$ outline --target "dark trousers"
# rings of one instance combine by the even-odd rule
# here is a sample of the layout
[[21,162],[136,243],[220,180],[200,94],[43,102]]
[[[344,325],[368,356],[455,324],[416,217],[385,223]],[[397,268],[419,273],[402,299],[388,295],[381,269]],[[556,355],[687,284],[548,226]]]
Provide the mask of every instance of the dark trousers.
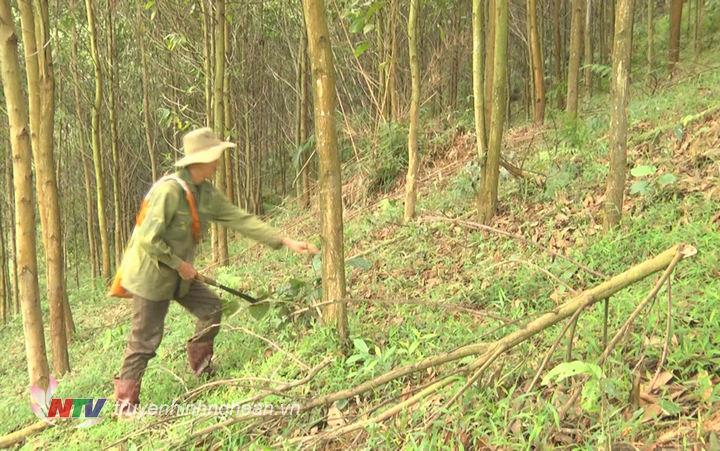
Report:
[[[133,301],[133,309],[132,330],[125,351],[124,361],[119,375],[120,379],[141,380],[150,359],[154,357],[162,339],[165,317],[167,313],[170,301],[151,301],[135,295]],[[212,342],[219,331],[219,326],[221,318],[221,304],[217,295],[200,282],[193,282],[187,295],[182,298],[175,300],[197,318],[195,331],[195,335],[189,340],[192,342]]]

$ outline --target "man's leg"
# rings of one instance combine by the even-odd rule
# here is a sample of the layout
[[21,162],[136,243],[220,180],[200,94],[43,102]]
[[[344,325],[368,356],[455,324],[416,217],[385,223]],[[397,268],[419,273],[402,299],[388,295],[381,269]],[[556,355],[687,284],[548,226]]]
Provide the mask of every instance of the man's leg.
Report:
[[139,405],[140,382],[150,359],[156,355],[156,351],[162,339],[164,321],[170,301],[151,301],[135,295],[133,301],[133,311],[132,328],[125,351],[125,355],[119,376],[115,378],[115,396],[118,410],[123,413],[132,410],[131,406]]
[[198,376],[203,373],[212,374],[212,369],[210,365],[213,354],[213,341],[219,331],[221,318],[221,303],[216,294],[200,282],[193,282],[187,295],[177,300],[181,305],[197,318],[195,335],[188,341],[187,348],[188,358],[191,369]]

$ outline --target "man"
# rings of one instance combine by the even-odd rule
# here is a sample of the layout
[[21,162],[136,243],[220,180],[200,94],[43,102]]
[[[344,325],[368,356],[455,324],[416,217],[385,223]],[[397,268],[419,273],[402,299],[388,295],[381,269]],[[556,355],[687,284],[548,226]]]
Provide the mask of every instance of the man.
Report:
[[250,238],[276,249],[285,246],[298,253],[318,253],[312,244],[280,236],[278,231],[234,205],[208,181],[216,173],[217,161],[225,150],[236,145],[221,140],[208,127],[188,132],[183,139],[184,158],[176,162],[179,171],[156,182],[146,196],[137,218],[137,222],[111,291],[111,295],[133,297],[132,327],[120,373],[114,380],[115,396],[118,412],[131,414],[139,403],[140,382],[149,360],[154,357],[162,338],[164,320],[171,299],[175,300],[197,318],[195,335],[187,342],[187,354],[191,370],[198,376],[212,371],[210,364],[213,354],[213,340],[218,333],[221,316],[221,305],[217,296],[203,284],[193,279],[198,275],[192,263],[196,246],[210,221],[238,231]]

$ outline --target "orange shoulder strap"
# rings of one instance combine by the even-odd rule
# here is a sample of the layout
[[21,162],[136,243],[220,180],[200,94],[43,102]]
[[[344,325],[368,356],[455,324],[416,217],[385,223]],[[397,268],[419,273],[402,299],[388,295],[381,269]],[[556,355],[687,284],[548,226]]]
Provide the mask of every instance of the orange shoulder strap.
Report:
[[[136,226],[139,226],[143,221],[146,215],[149,205],[148,199],[153,189],[160,183],[166,180],[173,180],[179,184],[182,188],[189,206],[192,220],[191,229],[193,238],[197,244],[201,237],[201,226],[197,206],[195,199],[186,182],[176,175],[172,174],[163,177],[154,184],[142,200],[140,208],[136,217]],[[118,268],[110,288],[108,295],[113,297],[130,298],[132,295],[122,286],[121,273],[121,268]]]

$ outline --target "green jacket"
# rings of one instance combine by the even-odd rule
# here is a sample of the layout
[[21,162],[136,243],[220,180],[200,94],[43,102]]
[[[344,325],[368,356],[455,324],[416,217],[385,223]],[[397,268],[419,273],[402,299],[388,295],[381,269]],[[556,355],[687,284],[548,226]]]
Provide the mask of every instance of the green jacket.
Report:
[[[192,218],[184,190],[177,181],[167,180],[160,183],[151,190],[148,200],[148,208],[141,224],[135,227],[121,263],[122,286],[131,293],[150,300],[157,301],[183,297],[188,291],[191,282],[182,280],[176,270],[182,261],[193,262],[196,244],[191,231]],[[282,246],[279,232],[262,221],[231,203],[222,192],[206,181],[197,185],[193,184],[188,170],[183,168],[175,174],[186,181],[195,198],[201,225],[202,237],[206,234],[210,221],[235,230],[252,239],[276,249]]]

